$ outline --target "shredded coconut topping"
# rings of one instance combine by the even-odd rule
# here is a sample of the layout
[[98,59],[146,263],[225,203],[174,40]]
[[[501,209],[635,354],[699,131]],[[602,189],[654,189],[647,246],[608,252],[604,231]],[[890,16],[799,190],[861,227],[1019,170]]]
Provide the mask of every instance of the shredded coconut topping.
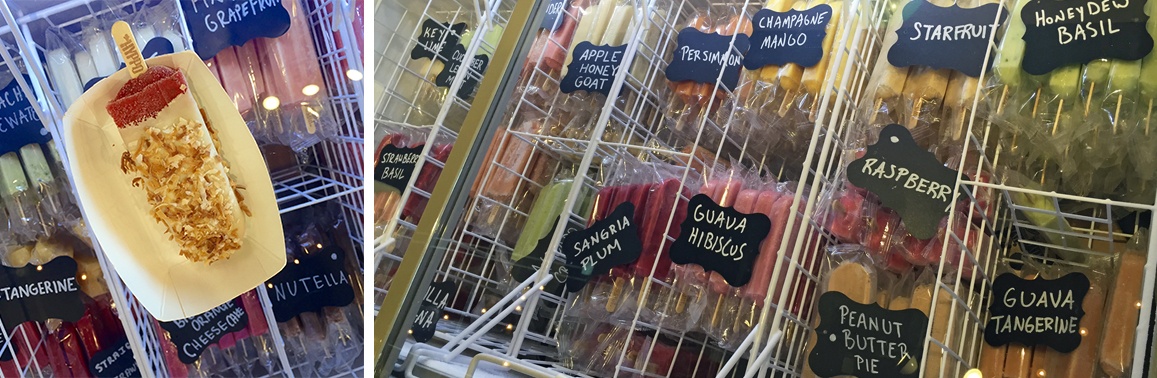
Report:
[[[235,213],[238,208],[248,216],[250,211],[244,206],[239,190],[228,177],[229,167],[222,158],[211,154],[212,146],[202,134],[203,129],[199,123],[181,118],[171,127],[148,127],[141,139],[138,150],[122,155],[121,169],[126,173],[140,176],[132,178],[133,186],[142,187],[152,208],[151,215],[166,228],[166,234],[179,245],[181,255],[192,261],[210,263],[230,257],[241,245],[240,225],[236,223],[243,220],[243,216]],[[234,197],[240,206],[233,206]]]

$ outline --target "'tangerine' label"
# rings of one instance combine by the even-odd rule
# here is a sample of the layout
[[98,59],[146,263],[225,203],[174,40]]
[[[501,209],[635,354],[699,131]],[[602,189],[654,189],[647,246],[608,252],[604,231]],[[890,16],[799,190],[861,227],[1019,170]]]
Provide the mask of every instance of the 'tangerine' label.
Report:
[[896,32],[898,38],[888,52],[888,62],[896,67],[923,66],[952,69],[973,77],[979,77],[983,68],[991,65],[991,60],[985,60],[990,38],[1007,16],[1007,12],[998,4],[987,4],[972,8],[962,8],[957,5],[942,7],[930,3],[926,0],[916,0],[905,5],[903,24]]
[[572,93],[580,90],[594,93],[595,92],[609,96],[612,83],[621,66],[627,45],[613,46],[602,45],[596,46],[589,42],[585,41],[578,44],[572,52],[573,58],[560,84],[560,91],[564,93]]
[[84,313],[84,306],[81,300],[79,285],[76,278],[77,264],[71,257],[60,256],[47,263],[39,266],[30,264],[20,268],[0,267],[0,318],[10,330],[27,321],[43,321],[49,319],[59,319],[70,322],[78,321]]
[[1085,313],[1082,307],[1083,301],[1090,288],[1090,280],[1083,273],[1071,273],[1055,280],[1040,279],[1026,280],[1008,272],[997,277],[993,283],[993,298],[990,308],[991,314],[985,328],[984,338],[991,346],[999,346],[1014,342],[1027,346],[1046,345],[1059,352],[1067,353],[1076,349],[1082,341],[1080,322]]
[[722,85],[729,90],[733,90],[737,87],[740,71],[744,57],[750,47],[750,42],[747,35],[741,34],[733,36],[714,33],[706,34],[690,26],[679,31],[677,39],[677,47],[673,53],[673,59],[665,70],[666,77],[670,82],[691,81],[703,84],[715,84],[722,70]]
[[1026,27],[1024,36],[1025,46],[1022,65],[1025,72],[1035,75],[1045,74],[1056,68],[1072,64],[1082,64],[1098,59],[1138,60],[1149,54],[1155,42],[1145,27],[1149,17],[1144,13],[1145,1],[1137,0],[1025,0],[1029,1],[1023,8],[1020,15]]
[[791,10],[781,13],[766,9],[759,10],[753,17],[753,32],[750,38],[751,48],[743,62],[745,68],[752,71],[769,65],[781,66],[792,62],[803,67],[811,67],[819,63],[823,56],[823,40],[826,35],[826,28],[833,16],[831,5],[821,4],[806,10]]
[[687,216],[682,222],[679,236],[671,246],[671,262],[678,264],[697,264],[705,270],[719,273],[731,286],[740,287],[748,283],[752,277],[754,265],[760,251],[760,245],[770,232],[771,222],[767,215],[759,213],[744,214],[731,207],[721,207],[705,194],[697,194],[690,199]]

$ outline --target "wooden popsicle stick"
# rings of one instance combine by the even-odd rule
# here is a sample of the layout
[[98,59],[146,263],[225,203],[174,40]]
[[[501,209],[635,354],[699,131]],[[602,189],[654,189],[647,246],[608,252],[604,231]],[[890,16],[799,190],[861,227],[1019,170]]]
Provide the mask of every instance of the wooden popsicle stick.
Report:
[[148,68],[134,37],[131,28],[128,23],[122,20],[114,23],[111,29],[111,34],[115,43],[133,79],[144,73]]

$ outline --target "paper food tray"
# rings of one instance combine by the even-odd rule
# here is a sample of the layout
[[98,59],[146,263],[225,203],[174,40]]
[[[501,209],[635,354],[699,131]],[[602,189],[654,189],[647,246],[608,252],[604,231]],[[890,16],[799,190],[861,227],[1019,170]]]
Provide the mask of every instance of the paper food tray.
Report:
[[143,190],[132,186],[131,177],[120,170],[120,161],[125,149],[116,125],[106,110],[106,106],[131,76],[125,68],[96,84],[79,98],[65,113],[63,137],[78,196],[89,224],[107,256],[131,292],[157,320],[170,321],[200,314],[255,288],[280,271],[286,262],[285,245],[280,217],[270,177],[257,145],[245,123],[221,86],[194,52],[182,52],[147,59],[147,64],[173,67],[183,72],[194,95],[219,137],[218,153],[230,163],[230,175],[243,189],[244,200],[253,215],[245,217],[246,225],[242,246],[230,258],[209,264],[190,261],[179,255],[178,245],[166,236],[164,227],[153,218]]

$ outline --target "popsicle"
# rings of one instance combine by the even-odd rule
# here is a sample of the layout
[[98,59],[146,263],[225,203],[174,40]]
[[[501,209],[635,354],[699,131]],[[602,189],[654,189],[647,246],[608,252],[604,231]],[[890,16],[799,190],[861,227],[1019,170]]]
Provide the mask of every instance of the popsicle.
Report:
[[1090,287],[1083,300],[1081,307],[1085,315],[1081,318],[1079,331],[1082,341],[1074,351],[1067,353],[1050,353],[1053,360],[1050,377],[1074,378],[1095,376],[1097,365],[1098,341],[1102,336],[1104,327],[1105,291],[1100,275],[1092,274],[1086,274],[1090,281]]
[[826,229],[842,242],[859,244],[863,236],[863,221],[864,197],[857,191],[851,188],[841,188],[834,194],[827,215],[827,222]]
[[62,103],[65,107],[72,104],[83,92],[83,84],[77,71],[71,56],[64,47],[49,51],[46,55],[47,67],[55,89],[59,92]]
[[74,61],[82,86],[93,79],[101,76],[98,72],[94,61],[91,54],[87,51],[82,50],[75,53],[74,56]]
[[1109,298],[1105,315],[1107,324],[1112,326],[1105,327],[1100,347],[1100,367],[1105,374],[1111,377],[1127,376],[1133,362],[1133,353],[1134,343],[1141,304],[1141,285],[1136,284],[1143,279],[1146,259],[1147,234],[1139,232],[1130,241],[1125,251],[1118,256],[1118,269]]
[[887,53],[898,39],[897,31],[902,24],[902,11],[906,2],[900,2],[891,14],[885,32],[880,52],[876,60],[871,82],[868,87],[875,90],[874,100],[876,104],[872,109],[879,109],[880,102],[900,96],[903,91],[909,71],[908,67],[896,67],[890,64],[887,59]]
[[[574,33],[569,47],[566,51],[573,52],[578,44],[584,41],[595,43],[602,41],[604,35],[608,30],[608,26],[616,9],[614,0],[603,0],[584,9]],[[566,75],[567,69],[574,57],[573,54],[567,54],[562,69],[562,76]],[[617,30],[622,29],[625,25],[615,25]]]
[[98,76],[110,76],[118,70],[118,61],[107,32],[99,29],[94,29],[89,31],[85,39],[86,46],[94,64],[97,70]]
[[38,194],[40,201],[41,217],[45,218],[42,223],[42,229],[45,235],[50,235],[54,224],[63,224],[71,220],[74,215],[66,210],[51,169],[39,144],[29,144],[20,148],[19,152],[30,184]]
[[[834,52],[832,48],[839,29],[844,1],[815,0],[810,6],[813,7],[820,4],[827,4],[832,8],[829,21],[826,27],[826,33],[822,43],[822,48],[823,54],[819,62],[815,66],[804,68],[801,79],[801,83],[805,91],[813,95],[821,93],[823,86],[831,61],[831,57]],[[845,54],[852,54],[856,51],[852,50]],[[834,84],[838,85],[838,81]]]
[[39,201],[37,194],[29,185],[17,153],[13,151],[0,156],[0,178],[3,182],[0,188],[0,199],[2,199],[7,210],[9,221],[9,230],[21,241],[31,241],[36,239],[43,229],[42,222],[36,208]]
[[[534,44],[528,54],[528,63],[524,65],[522,76],[524,80],[529,79],[531,74],[536,67],[552,77],[557,75],[563,69],[563,64],[568,58],[569,47],[580,20],[584,14],[584,9],[576,3],[570,6],[567,12],[561,15],[562,20],[557,29],[552,32],[547,30],[540,30]],[[540,82],[537,87],[544,88],[546,78],[540,78]]]
[[246,115],[255,104],[254,97],[255,93],[265,92],[263,90],[259,92],[254,90],[254,84],[264,88],[264,80],[260,73],[261,68],[257,65],[252,72],[240,61],[234,47],[230,46],[219,51],[215,58],[217,69],[220,75],[220,82],[228,94],[230,99],[242,115]]
[[[122,162],[122,170],[139,176],[138,184],[147,194],[155,218],[164,220],[170,238],[180,246],[182,255],[194,261],[211,262],[227,258],[240,247],[240,241],[244,236],[246,208],[240,202],[240,196],[229,177],[224,159],[220,158],[211,134],[181,72],[170,67],[154,66],[126,83],[106,108],[118,127],[128,149]],[[187,196],[189,183],[198,183],[197,196]],[[204,213],[205,209],[213,209],[211,213]],[[161,173],[161,167],[170,167]],[[187,204],[178,207],[171,204]]]
[[[860,303],[873,303],[877,295],[876,290],[876,279],[874,270],[858,261],[848,260],[840,263],[829,272],[824,283],[824,292],[839,292],[847,296],[850,300]],[[808,332],[809,338],[805,355],[810,358],[812,349],[818,343],[817,332]],[[805,361],[803,377],[816,377],[810,366],[810,361]],[[816,316],[813,320],[813,327],[817,325],[820,317]]]
[[304,102],[315,101],[324,94],[326,85],[321,73],[320,62],[318,58],[308,17],[304,8],[298,0],[281,0],[282,5],[290,14],[290,26],[286,33],[276,38],[260,38],[255,40],[261,53],[261,71],[267,73],[266,84],[270,94],[278,97],[282,105],[296,106]]
[[[779,86],[784,89],[790,92],[795,92],[799,90],[800,84],[803,74],[803,67],[794,63],[788,63],[779,69],[777,76]],[[796,0],[791,8],[797,11],[802,11],[808,8],[810,4],[805,0]],[[816,4],[824,0],[815,0]]]

